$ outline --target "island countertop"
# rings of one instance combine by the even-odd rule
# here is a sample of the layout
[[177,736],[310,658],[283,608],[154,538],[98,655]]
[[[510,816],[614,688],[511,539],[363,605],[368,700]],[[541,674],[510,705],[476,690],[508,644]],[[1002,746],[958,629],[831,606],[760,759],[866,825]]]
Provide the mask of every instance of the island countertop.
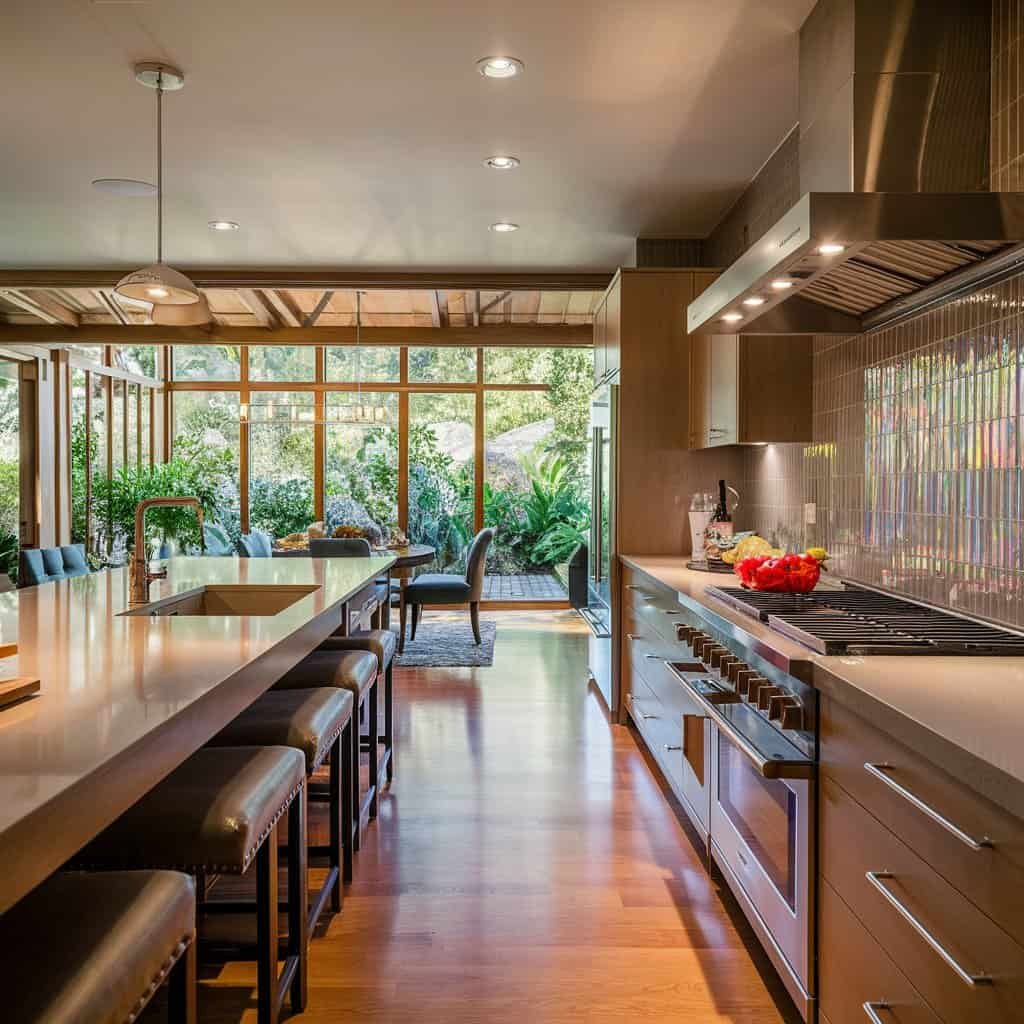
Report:
[[821,656],[705,593],[709,586],[730,585],[730,577],[686,569],[686,558],[670,556],[621,556],[622,562],[709,609],[755,641],[763,641],[788,659],[793,669],[815,687],[934,762],[989,799],[1024,819],[1024,746],[1019,739],[1024,716],[1024,658],[973,656]]
[[0,641],[18,641],[19,654],[0,663],[0,674],[39,677],[40,694],[0,712],[0,913],[31,889],[207,741],[341,624],[343,605],[393,564],[393,557],[294,559],[178,558],[169,561],[167,579],[151,584],[151,602],[211,585],[313,586],[312,592],[275,615],[170,616],[122,615],[129,607],[128,571],[117,569],[0,595]]

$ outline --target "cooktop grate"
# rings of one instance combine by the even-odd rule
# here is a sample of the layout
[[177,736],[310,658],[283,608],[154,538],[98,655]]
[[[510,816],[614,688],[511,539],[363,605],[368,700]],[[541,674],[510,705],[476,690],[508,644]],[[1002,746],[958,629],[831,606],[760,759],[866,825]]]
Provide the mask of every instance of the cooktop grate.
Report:
[[993,625],[927,607],[896,596],[856,587],[839,590],[817,591],[807,594],[786,594],[750,591],[740,588],[710,587],[707,593],[766,623],[773,629],[822,654],[885,654],[1024,655],[1024,637]]

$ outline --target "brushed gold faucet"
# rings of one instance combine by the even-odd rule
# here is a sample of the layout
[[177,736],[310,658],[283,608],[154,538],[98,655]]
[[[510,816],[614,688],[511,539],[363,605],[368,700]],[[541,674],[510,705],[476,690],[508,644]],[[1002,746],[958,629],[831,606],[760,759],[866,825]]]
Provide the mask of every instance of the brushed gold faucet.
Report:
[[152,580],[166,578],[167,570],[165,566],[155,570],[150,570],[144,532],[144,523],[146,510],[156,507],[192,507],[196,509],[200,532],[200,544],[202,549],[203,510],[198,497],[157,497],[146,499],[138,503],[135,512],[134,546],[130,563],[130,608],[149,603],[149,586]]

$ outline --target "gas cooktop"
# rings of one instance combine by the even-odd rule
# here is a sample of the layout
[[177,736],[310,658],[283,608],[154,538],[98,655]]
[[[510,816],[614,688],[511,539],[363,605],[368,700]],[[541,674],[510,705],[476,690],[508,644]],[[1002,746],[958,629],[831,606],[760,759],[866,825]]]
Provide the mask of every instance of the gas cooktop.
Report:
[[847,584],[846,589],[818,591],[807,594],[791,594],[760,592],[730,587],[708,587],[706,593],[767,624],[773,629],[819,653],[827,655],[947,655],[1024,656],[1024,636],[987,623],[959,616],[892,595]]

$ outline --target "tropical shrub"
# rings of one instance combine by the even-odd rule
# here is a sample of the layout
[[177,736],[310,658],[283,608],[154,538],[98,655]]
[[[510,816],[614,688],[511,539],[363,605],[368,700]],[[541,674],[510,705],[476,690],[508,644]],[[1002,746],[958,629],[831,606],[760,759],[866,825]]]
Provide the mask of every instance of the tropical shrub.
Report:
[[251,530],[266,532],[275,537],[282,537],[292,533],[304,531],[314,519],[313,480],[303,477],[294,477],[283,481],[251,480],[249,489],[250,511],[249,518]]

